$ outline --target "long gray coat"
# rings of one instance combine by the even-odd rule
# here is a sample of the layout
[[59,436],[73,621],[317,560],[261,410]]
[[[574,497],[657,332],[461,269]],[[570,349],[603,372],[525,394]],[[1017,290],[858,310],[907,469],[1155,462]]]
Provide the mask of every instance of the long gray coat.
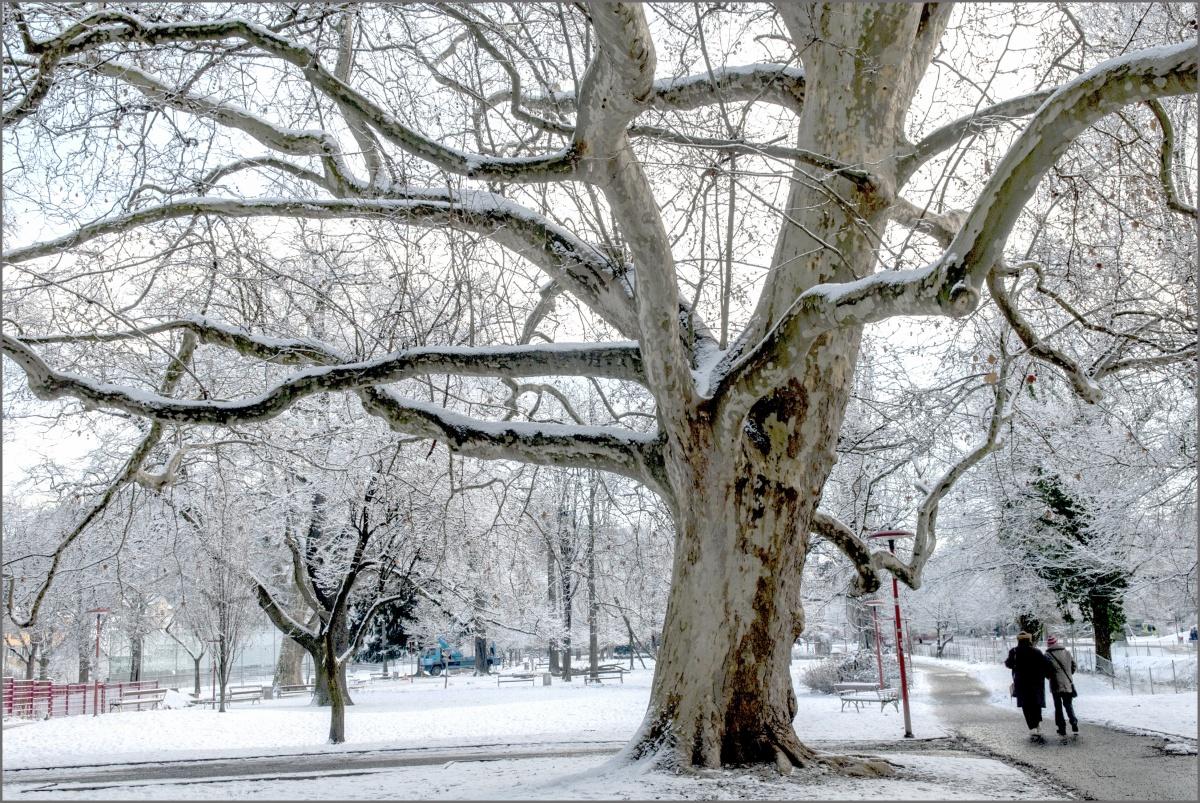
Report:
[[1073,675],[1076,670],[1076,663],[1070,652],[1062,644],[1056,644],[1047,648],[1045,654],[1049,668],[1047,675],[1050,685],[1051,691],[1055,693],[1074,693]]

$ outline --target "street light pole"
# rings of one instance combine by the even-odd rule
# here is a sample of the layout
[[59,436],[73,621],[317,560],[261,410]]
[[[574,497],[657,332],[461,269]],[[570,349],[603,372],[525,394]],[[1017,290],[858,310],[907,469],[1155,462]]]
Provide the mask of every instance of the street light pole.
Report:
[[101,621],[102,615],[110,612],[109,608],[95,608],[87,611],[87,613],[96,613],[96,621],[95,658],[92,670],[93,674],[94,693],[93,696],[93,716],[97,716],[99,712],[99,669],[100,649]]
[[[907,683],[907,675],[903,649],[903,641],[902,622],[899,601],[898,581],[893,573],[892,582],[896,646],[899,666],[901,693],[903,708],[905,732],[905,738],[913,738]],[[895,539],[901,537],[913,537],[913,532],[901,530],[883,530],[872,534],[867,538],[886,538],[890,554],[895,555]]]

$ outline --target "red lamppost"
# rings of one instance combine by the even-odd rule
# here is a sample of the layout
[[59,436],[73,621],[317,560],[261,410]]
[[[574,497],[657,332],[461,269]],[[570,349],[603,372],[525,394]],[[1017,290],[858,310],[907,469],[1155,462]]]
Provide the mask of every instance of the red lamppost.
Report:
[[881,634],[878,619],[878,608],[887,604],[884,600],[869,600],[863,603],[871,609],[874,628],[874,638],[879,678],[879,688],[882,689],[886,686],[882,664],[881,651]]
[[93,705],[93,717],[99,714],[99,672],[101,621],[101,616],[110,612],[109,608],[95,608],[87,611],[87,613],[96,613],[95,661],[93,667],[94,694]]
[[[912,738],[911,716],[907,688],[907,677],[903,651],[903,644],[902,623],[899,602],[898,581],[893,573],[892,582],[897,654],[898,658],[905,730],[904,738]],[[904,530],[893,530],[878,531],[867,536],[868,539],[887,539],[888,547],[891,554],[895,554],[895,539],[900,538],[913,537],[914,533]]]

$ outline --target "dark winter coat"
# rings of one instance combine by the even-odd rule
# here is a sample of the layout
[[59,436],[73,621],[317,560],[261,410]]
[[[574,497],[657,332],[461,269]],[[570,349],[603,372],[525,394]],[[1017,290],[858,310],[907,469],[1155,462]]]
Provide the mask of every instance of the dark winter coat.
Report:
[[1011,649],[1004,665],[1012,670],[1014,691],[1017,706],[1022,708],[1035,706],[1041,708],[1045,707],[1045,682],[1049,668],[1046,663],[1046,657],[1040,650],[1030,645],[1021,644]]
[[1069,694],[1074,692],[1073,675],[1076,670],[1076,663],[1071,653],[1060,643],[1046,649],[1047,664],[1049,668],[1048,675],[1051,692]]

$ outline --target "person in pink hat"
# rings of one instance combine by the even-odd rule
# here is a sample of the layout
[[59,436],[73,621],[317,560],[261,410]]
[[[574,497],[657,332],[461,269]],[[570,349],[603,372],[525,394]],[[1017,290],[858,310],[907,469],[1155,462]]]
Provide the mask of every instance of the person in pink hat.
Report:
[[1077,695],[1073,679],[1076,668],[1076,663],[1072,655],[1056,637],[1052,635],[1047,638],[1045,656],[1048,667],[1047,673],[1054,704],[1056,729],[1060,737],[1066,738],[1066,721],[1064,711],[1069,719],[1073,735],[1078,736],[1078,722],[1073,707],[1073,700]]

